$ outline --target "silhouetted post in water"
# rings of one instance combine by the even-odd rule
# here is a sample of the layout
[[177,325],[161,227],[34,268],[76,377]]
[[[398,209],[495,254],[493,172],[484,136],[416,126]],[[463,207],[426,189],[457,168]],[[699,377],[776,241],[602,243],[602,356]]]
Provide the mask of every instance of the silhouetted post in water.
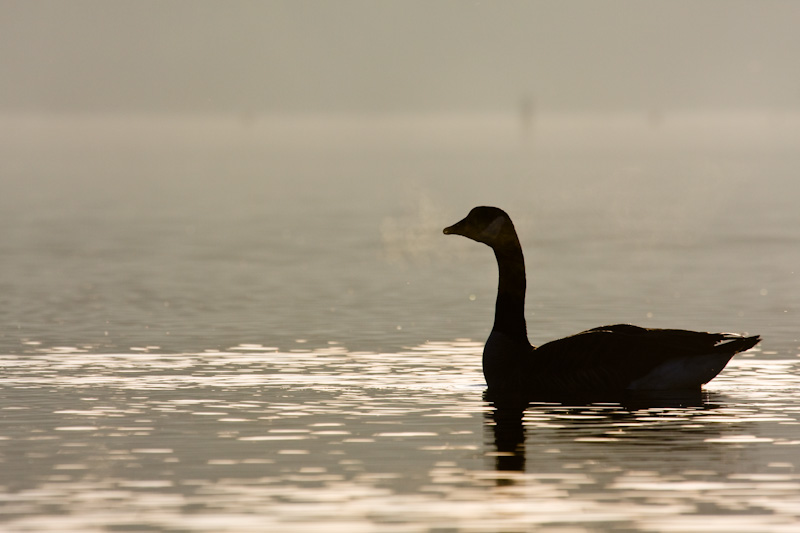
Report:
[[525,95],[520,100],[518,109],[521,128],[524,136],[528,137],[532,129],[535,117],[535,103],[533,97],[529,95]]

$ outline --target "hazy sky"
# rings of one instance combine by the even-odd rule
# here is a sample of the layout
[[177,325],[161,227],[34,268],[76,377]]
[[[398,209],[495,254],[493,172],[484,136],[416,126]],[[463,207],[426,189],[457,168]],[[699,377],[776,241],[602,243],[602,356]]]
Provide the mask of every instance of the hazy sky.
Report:
[[527,95],[543,110],[730,108],[800,108],[800,1],[496,1],[376,0],[260,1],[55,1],[1,0],[0,5],[0,110],[51,111],[220,112],[461,112],[511,110]]

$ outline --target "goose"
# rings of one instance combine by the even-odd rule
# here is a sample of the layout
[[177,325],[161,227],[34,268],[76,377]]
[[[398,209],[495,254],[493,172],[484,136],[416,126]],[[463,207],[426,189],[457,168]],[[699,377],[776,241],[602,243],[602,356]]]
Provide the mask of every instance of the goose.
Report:
[[482,366],[489,396],[523,399],[549,395],[594,395],[602,393],[627,393],[631,391],[696,391],[717,376],[735,354],[751,348],[761,340],[759,336],[746,336],[730,333],[712,333],[673,329],[645,328],[627,324],[601,326],[535,347],[528,340],[524,310],[526,279],[523,252],[514,226],[507,213],[496,207],[474,207],[464,219],[444,229],[445,235],[461,235],[491,247],[496,257],[499,275],[494,324],[483,351]]

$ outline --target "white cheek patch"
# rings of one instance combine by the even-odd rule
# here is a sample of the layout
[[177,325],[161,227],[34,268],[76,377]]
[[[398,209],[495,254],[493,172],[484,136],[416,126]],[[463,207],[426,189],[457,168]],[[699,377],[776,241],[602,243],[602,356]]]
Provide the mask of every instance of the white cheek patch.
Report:
[[481,235],[489,239],[494,239],[499,236],[505,222],[504,217],[499,216],[481,232]]

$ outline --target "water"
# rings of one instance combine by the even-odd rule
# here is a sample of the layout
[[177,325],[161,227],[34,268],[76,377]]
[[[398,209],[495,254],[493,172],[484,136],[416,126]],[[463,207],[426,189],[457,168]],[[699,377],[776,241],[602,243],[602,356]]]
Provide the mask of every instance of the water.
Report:
[[[242,122],[223,118],[7,117],[1,122],[0,363],[0,529],[11,531],[313,531],[324,525],[326,531],[795,531],[800,517],[800,336],[797,331],[800,249],[798,119],[745,115],[669,117],[656,126],[636,117],[544,117],[527,136],[505,117],[422,117],[266,119]],[[535,344],[608,322],[758,333],[765,339],[754,351],[738,356],[701,396],[648,403],[577,405],[535,404],[523,412],[500,410],[483,400],[480,352],[491,323],[496,271],[488,248],[440,232],[477,204],[499,205],[512,213],[526,253],[529,274],[528,329]]]

